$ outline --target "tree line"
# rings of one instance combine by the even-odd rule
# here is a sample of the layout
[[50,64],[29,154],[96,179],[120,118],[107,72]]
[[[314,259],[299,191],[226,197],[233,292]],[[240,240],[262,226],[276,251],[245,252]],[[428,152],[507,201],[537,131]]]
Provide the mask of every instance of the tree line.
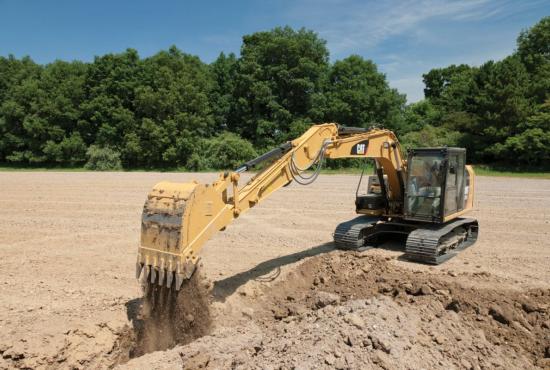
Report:
[[467,147],[470,160],[477,163],[504,163],[516,165],[543,166],[547,168],[550,157],[550,17],[545,17],[530,29],[521,32],[517,40],[517,47],[514,53],[500,61],[489,61],[478,67],[473,67],[466,65],[452,65],[445,68],[434,69],[424,74],[425,100],[408,106],[406,112],[406,120],[411,126],[421,128],[418,132],[409,135],[412,141],[422,141],[422,138],[446,138],[445,144]]
[[545,165],[550,157],[550,16],[518,35],[516,52],[500,61],[490,61],[478,67],[463,65],[434,69],[424,75],[425,99],[407,106],[405,96],[389,86],[388,81],[373,62],[356,55],[330,63],[326,43],[313,31],[286,27],[244,36],[240,56],[222,53],[210,65],[173,47],[143,59],[133,50],[96,57],[91,63],[58,61],[45,65],[36,64],[31,58],[0,57],[0,162],[21,165],[86,166],[93,169],[132,168],[169,168],[182,167],[192,170],[233,167],[280,143],[297,137],[313,123],[332,122],[359,127],[382,126],[395,131],[406,146],[454,145],[467,147],[470,160],[479,163],[502,163],[537,166]]

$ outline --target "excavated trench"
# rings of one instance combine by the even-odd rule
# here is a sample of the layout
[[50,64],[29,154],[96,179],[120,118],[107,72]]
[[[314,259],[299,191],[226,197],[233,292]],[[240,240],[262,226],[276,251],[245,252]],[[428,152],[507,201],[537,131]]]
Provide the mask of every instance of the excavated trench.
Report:
[[[522,291],[494,289],[494,277],[486,273],[468,275],[416,272],[399,267],[390,261],[364,253],[334,252],[309,258],[271,283],[248,282],[236,292],[238,300],[233,300],[241,320],[233,314],[211,321],[209,307],[211,296],[199,274],[195,275],[177,295],[160,287],[146,293],[132,327],[120,336],[115,364],[122,364],[128,361],[127,368],[155,365],[147,353],[174,348],[183,367],[224,368],[270,365],[281,368],[318,365],[322,368],[404,368],[411,363],[420,366],[447,366],[472,369],[501,367],[548,368],[550,364],[550,290],[537,289]],[[253,284],[255,293],[241,294],[247,284]]]
[[142,298],[129,303],[127,307],[128,313],[132,326],[125,329],[121,334],[115,348],[115,364],[125,363],[133,358],[139,357],[151,352],[167,350],[177,345],[183,345],[209,333],[211,326],[211,321],[209,305],[209,295],[200,271],[196,271],[190,280],[184,282],[180,290],[167,289],[165,286],[151,285],[144,286],[144,293]]

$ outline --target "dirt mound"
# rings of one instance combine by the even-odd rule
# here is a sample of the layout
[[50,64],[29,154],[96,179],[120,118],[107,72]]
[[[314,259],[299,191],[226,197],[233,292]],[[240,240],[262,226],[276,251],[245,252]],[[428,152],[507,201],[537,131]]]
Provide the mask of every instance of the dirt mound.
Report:
[[493,290],[480,287],[491,277],[485,274],[468,277],[469,286],[462,283],[459,278],[444,274],[417,273],[398,267],[383,258],[347,252],[334,252],[326,255],[310,258],[275,284],[264,284],[264,294],[241,295],[241,317],[238,325],[226,326],[232,319],[225,317],[212,334],[162,354],[150,354],[128,362],[128,368],[162,368],[167,364],[189,368],[264,368],[268,369],[287,368],[305,369],[314,368],[469,368],[544,368],[550,365],[548,354],[550,342],[550,291],[537,289],[522,293],[508,290]]
[[[419,273],[396,267],[383,258],[370,257],[366,254],[341,253],[309,260],[270,293],[278,297],[273,301],[272,322],[283,319],[291,321],[296,313],[303,314],[305,310],[314,310],[342,302],[345,308],[336,314],[346,317],[346,309],[353,313],[354,308],[361,307],[361,299],[372,299],[380,301],[376,309],[359,309],[358,316],[368,322],[381,317],[384,323],[381,327],[392,328],[429,350],[420,351],[421,359],[438,358],[434,354],[442,354],[443,359],[422,365],[429,367],[445,364],[459,367],[465,358],[472,365],[495,367],[499,365],[511,367],[542,367],[550,365],[548,358],[550,345],[550,290],[535,289],[524,292],[482,288],[490,278],[490,274],[478,274],[468,277],[468,286],[464,285],[451,275]],[[365,335],[352,339],[347,333],[340,331],[343,342],[361,342]],[[418,322],[412,327],[418,330],[407,333],[405,329],[410,323],[407,316]],[[394,362],[393,367],[403,366],[407,361]],[[377,349],[376,341],[371,340],[373,348]],[[385,338],[390,344],[392,338]],[[401,354],[398,358],[408,357]]]
[[132,328],[128,327],[120,337],[117,347],[118,356],[117,363],[123,363],[132,358],[141,356],[154,351],[160,351],[172,348],[178,344],[186,344],[208,333],[211,326],[211,322],[209,306],[209,295],[205,281],[202,277],[200,271],[196,271],[190,279],[184,282],[179,291],[154,284],[147,284],[144,288],[144,296],[133,309]]

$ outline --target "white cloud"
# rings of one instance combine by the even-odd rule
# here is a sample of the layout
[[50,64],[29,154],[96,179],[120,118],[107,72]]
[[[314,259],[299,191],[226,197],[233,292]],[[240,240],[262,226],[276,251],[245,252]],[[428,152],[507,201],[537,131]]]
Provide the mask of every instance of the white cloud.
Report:
[[333,54],[338,55],[345,53],[355,53],[368,50],[380,44],[393,36],[409,36],[424,42],[432,37],[426,29],[431,21],[462,22],[471,22],[482,21],[492,18],[501,18],[541,6],[545,0],[529,0],[525,1],[503,0],[406,0],[384,1],[330,0],[295,0],[288,3],[289,7],[287,17],[317,31],[321,37],[327,40],[328,46]]
[[326,39],[331,50],[337,54],[344,51],[370,48],[393,36],[415,33],[417,27],[428,20],[435,19],[477,20],[486,18],[498,13],[501,7],[497,4],[505,4],[491,0],[473,0],[465,1],[443,0],[411,0],[367,2],[326,0],[322,1],[303,0],[295,2],[289,15],[295,19],[301,19],[319,32],[322,37]]

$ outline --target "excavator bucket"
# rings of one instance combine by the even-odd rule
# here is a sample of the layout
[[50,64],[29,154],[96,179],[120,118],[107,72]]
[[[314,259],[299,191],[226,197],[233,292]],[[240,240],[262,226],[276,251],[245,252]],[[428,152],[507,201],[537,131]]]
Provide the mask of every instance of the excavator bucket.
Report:
[[136,268],[136,277],[153,284],[166,285],[170,287],[175,280],[177,289],[185,277],[190,277],[193,272],[194,265],[182,260],[181,237],[185,232],[182,228],[184,224],[184,218],[187,209],[193,206],[193,196],[197,183],[181,183],[159,182],[148,195],[142,212],[141,233],[141,240]]
[[161,182],[155,185],[148,195],[143,208],[141,227],[141,237],[136,266],[136,278],[147,284],[165,285],[169,288],[174,287],[178,291],[184,279],[189,279],[192,275],[199,258],[198,253],[199,249],[210,236],[221,228],[216,227],[218,221],[225,219],[224,214],[231,214],[229,207],[226,203],[226,189],[228,181],[222,178],[211,185],[200,184],[196,182],[184,183]]

